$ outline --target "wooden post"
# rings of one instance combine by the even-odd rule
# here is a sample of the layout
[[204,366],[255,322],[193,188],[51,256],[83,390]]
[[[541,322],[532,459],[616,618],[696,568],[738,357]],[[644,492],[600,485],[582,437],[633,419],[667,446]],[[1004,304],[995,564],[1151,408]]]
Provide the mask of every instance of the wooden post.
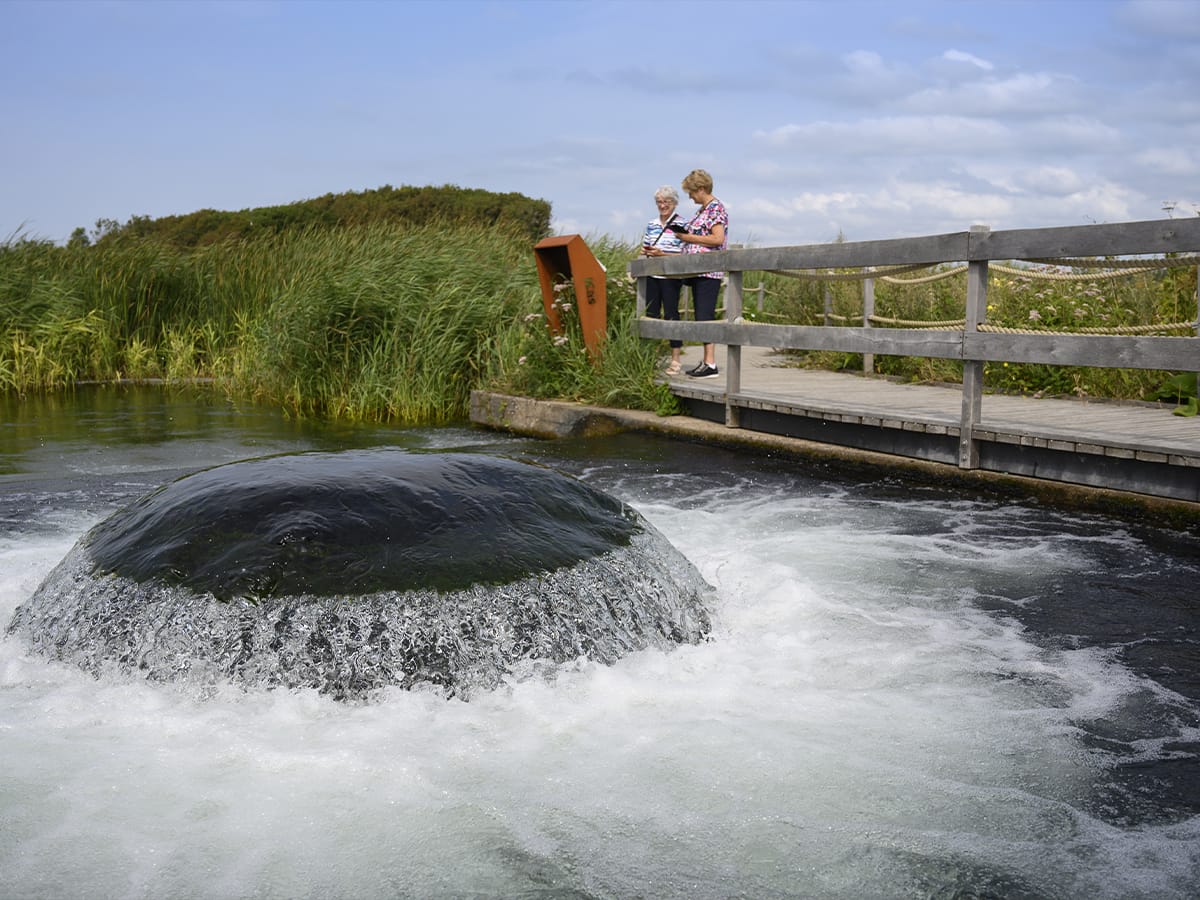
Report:
[[765,288],[765,282],[759,281],[757,288],[757,312],[762,313],[764,308]]
[[[731,404],[729,400],[730,396],[739,393],[741,389],[740,383],[742,350],[741,345],[729,344],[726,353],[726,398],[725,423],[727,427],[735,428],[740,427],[740,408]],[[743,320],[743,271],[730,271],[727,275],[725,303],[726,321],[736,323]]]
[[640,277],[636,279],[636,317],[641,318],[645,316],[646,312],[646,298],[648,277]]
[[832,323],[832,318],[833,308],[831,287],[829,282],[825,282],[823,286],[824,290],[823,294],[824,304],[824,325],[829,327]]
[[[962,405],[960,423],[959,466],[965,469],[978,469],[978,446],[973,435],[981,419],[983,372],[984,363],[980,360],[970,360],[963,358],[963,370]],[[988,279],[988,260],[968,261],[966,309],[964,332],[975,332],[986,319]],[[990,226],[974,225],[970,229],[971,234],[985,234],[990,231]]]
[[[863,326],[865,330],[871,328],[871,318],[875,312],[875,278],[868,278],[863,281]],[[865,374],[874,374],[874,353],[863,353],[863,370]],[[867,271],[874,271],[874,267],[870,267]]]

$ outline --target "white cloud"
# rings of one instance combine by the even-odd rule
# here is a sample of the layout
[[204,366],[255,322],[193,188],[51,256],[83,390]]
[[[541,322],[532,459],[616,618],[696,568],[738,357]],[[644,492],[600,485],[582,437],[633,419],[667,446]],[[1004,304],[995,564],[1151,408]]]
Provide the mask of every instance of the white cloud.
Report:
[[1122,134],[1119,128],[1094,118],[1078,115],[1052,117],[1030,124],[1025,132],[1030,139],[1024,149],[1050,148],[1058,152],[1087,153],[1099,153],[1118,149],[1122,143]]
[[1010,162],[969,163],[964,169],[970,176],[1007,194],[1020,195],[1042,194],[1057,197],[1074,193],[1082,189],[1087,182],[1086,178],[1073,169],[1062,165],[1041,165],[1027,166]]
[[1049,72],[1024,72],[1001,78],[989,77],[961,82],[936,84],[915,92],[904,101],[904,108],[916,112],[942,111],[946,114],[1028,116],[1071,111],[1086,106],[1081,83],[1075,77]]
[[990,71],[994,69],[993,64],[972,54],[954,49],[951,49],[944,52],[942,58],[949,61],[967,63],[985,71]]
[[883,59],[878,53],[864,50],[857,50],[843,56],[843,61],[849,71],[856,72],[863,72],[871,74],[886,73],[883,63]]
[[863,119],[853,122],[822,121],[804,124],[788,124],[772,130],[755,132],[755,138],[775,147],[793,147],[814,152],[834,152],[846,157],[867,155],[928,154],[939,155],[965,153],[1001,144],[1012,145],[1011,132],[999,122],[951,115],[928,116],[899,116]]

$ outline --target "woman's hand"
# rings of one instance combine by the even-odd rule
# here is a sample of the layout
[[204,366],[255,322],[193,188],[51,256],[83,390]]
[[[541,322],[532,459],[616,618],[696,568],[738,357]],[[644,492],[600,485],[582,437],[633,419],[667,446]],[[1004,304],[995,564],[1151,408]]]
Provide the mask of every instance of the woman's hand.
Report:
[[712,232],[706,235],[684,234],[679,234],[678,237],[682,242],[698,244],[711,247],[719,247],[725,242],[725,230],[724,225],[718,223],[712,227]]

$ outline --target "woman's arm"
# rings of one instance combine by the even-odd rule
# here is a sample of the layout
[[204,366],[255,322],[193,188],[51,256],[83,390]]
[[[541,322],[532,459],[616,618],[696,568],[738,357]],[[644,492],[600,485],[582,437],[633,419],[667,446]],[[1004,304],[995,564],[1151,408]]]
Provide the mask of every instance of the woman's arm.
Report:
[[707,235],[682,234],[678,235],[680,241],[712,247],[719,247],[725,242],[725,226],[719,223],[713,225],[711,233]]

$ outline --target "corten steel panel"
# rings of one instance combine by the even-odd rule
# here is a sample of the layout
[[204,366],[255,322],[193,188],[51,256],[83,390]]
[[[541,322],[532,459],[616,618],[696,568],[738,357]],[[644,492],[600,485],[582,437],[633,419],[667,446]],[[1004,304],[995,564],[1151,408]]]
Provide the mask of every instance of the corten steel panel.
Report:
[[554,284],[568,280],[573,286],[575,295],[575,306],[578,312],[585,345],[592,359],[597,359],[606,335],[606,271],[590,250],[580,235],[566,235],[543,239],[534,248],[545,313],[552,333],[559,334],[562,330],[562,324],[555,306]]

